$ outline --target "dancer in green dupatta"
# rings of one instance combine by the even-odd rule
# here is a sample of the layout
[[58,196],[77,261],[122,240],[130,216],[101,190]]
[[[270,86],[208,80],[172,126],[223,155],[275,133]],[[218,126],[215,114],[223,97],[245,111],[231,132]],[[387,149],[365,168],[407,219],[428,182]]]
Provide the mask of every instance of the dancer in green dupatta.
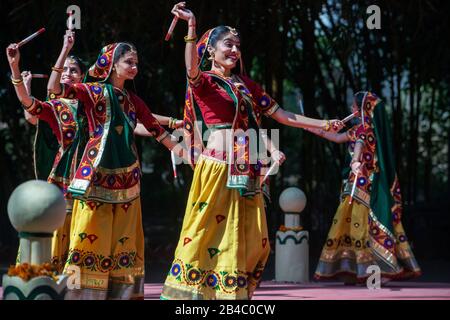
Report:
[[380,267],[382,277],[386,279],[404,279],[418,276],[421,272],[407,239],[401,220],[402,212],[401,190],[396,173],[391,131],[383,100],[370,92],[360,92],[355,95],[352,112],[360,114],[361,123],[344,133],[331,133],[313,129],[308,130],[331,141],[339,143],[349,142],[349,165],[344,172],[345,179],[342,186],[341,201],[334,218],[315,273],[315,279],[339,279],[347,283],[363,282],[372,274],[366,269],[370,266],[375,265]]
[[81,269],[81,289],[70,291],[68,297],[72,299],[142,299],[144,286],[144,240],[140,199],[140,184],[141,170],[135,143],[134,131],[139,120],[150,134],[169,149],[176,147],[176,140],[162,128],[145,103],[133,92],[125,88],[126,81],[134,79],[138,72],[138,58],[136,48],[128,43],[120,42],[105,46],[100,53],[96,62],[89,71],[89,76],[97,81],[71,85],[59,85],[59,74],[52,73],[49,83],[49,90],[57,96],[77,99],[83,102],[83,108],[87,118],[89,137],[80,161],[68,190],[75,199],[72,218],[69,256],[64,270],[68,272],[75,266]]

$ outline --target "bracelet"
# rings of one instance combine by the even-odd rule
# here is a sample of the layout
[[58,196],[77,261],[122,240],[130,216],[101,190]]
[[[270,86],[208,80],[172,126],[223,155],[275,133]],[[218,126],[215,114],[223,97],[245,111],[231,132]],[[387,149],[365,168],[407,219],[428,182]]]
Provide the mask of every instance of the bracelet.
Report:
[[11,77],[11,81],[14,86],[18,86],[18,85],[23,83],[23,78],[17,79],[15,79]]
[[191,78],[188,74],[187,77],[189,81],[189,82],[194,83],[199,79],[201,72],[199,68],[198,71],[198,72],[196,76],[192,77]]
[[191,38],[188,37],[190,36],[185,36],[184,39],[185,42],[188,43],[193,43],[197,40],[197,36],[195,36]]
[[33,106],[35,102],[35,98],[33,97],[31,97],[32,101],[30,105],[29,106],[25,106],[24,104],[25,109],[29,109]]
[[54,66],[50,69],[52,69],[52,71],[54,71],[58,73],[62,73],[64,70],[64,68],[58,68]]
[[326,122],[324,130],[328,132],[331,128],[331,125],[330,120],[326,120]]
[[169,120],[168,128],[169,127],[171,129],[176,129],[176,124],[178,120],[178,119],[170,117]]

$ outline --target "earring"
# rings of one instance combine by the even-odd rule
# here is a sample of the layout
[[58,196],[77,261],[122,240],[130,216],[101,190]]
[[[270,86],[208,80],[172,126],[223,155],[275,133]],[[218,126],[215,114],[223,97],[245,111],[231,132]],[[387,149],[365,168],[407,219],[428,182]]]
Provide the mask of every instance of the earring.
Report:
[[211,56],[207,58],[209,59],[207,60],[214,61],[215,54],[213,53],[215,52],[211,52],[210,55]]

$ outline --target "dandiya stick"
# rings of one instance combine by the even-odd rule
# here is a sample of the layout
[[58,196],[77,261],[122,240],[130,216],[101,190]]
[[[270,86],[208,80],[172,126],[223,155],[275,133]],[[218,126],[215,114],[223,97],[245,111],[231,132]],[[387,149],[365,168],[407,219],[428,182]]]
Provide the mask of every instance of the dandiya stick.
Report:
[[48,78],[48,75],[44,74],[32,74],[32,78],[44,79]]
[[267,179],[273,172],[275,169],[279,164],[276,162],[274,162],[271,166],[268,171],[263,178],[260,183],[260,186],[262,186]]
[[172,150],[171,153],[171,157],[173,172],[174,179],[177,179],[177,175],[176,162],[175,154]]
[[353,197],[355,192],[358,176],[359,171],[355,174],[355,178],[351,193],[350,197],[349,204],[352,204]]
[[178,17],[176,16],[175,15],[172,21],[168,31],[165,37],[165,41],[169,41],[172,35],[174,29],[178,21]]
[[41,28],[41,29],[24,39],[17,44],[17,46],[18,48],[24,45],[42,33],[45,32],[45,28]]

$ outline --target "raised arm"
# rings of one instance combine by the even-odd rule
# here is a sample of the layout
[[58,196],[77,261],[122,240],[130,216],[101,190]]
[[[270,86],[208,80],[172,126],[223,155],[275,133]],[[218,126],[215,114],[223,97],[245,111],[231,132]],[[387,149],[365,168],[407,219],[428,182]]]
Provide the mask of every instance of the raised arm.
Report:
[[20,57],[20,52],[18,47],[15,43],[9,45],[6,50],[6,53],[11,71],[12,77],[11,75],[11,80],[13,84],[18,98],[21,103],[27,108],[31,107],[33,103],[33,99],[26,90],[24,82],[21,74],[19,65]]
[[196,34],[196,19],[194,15],[190,10],[185,8],[186,2],[178,2],[173,8],[171,12],[180,19],[184,20],[188,22],[188,32],[186,37],[184,38],[186,43],[185,52],[185,58],[186,70],[188,78],[192,80],[196,79],[199,75],[198,60],[196,46],[197,35]]
[[[23,80],[25,85],[26,90],[29,96],[31,96],[31,87],[32,75],[30,71],[23,71],[21,74]],[[24,116],[28,123],[35,125],[37,124],[37,117],[34,116],[24,109]]]
[[52,70],[47,86],[48,94],[60,94],[61,90],[60,80],[64,69],[64,64],[66,59],[74,44],[75,38],[75,33],[70,30],[66,30],[66,34],[64,36],[64,40],[63,47],[57,60]]

